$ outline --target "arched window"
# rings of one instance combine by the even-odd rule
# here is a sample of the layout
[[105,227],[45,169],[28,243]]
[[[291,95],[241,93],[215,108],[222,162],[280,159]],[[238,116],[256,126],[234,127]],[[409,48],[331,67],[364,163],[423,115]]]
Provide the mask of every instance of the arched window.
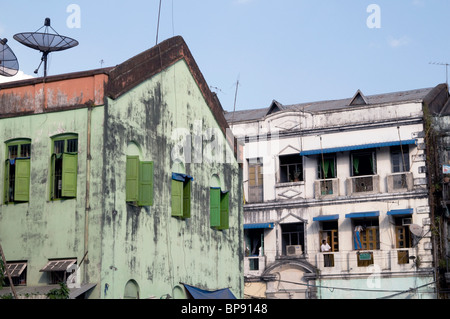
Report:
[[139,299],[139,286],[135,280],[129,280],[125,286],[124,295],[124,299]]
[[153,206],[153,162],[149,161],[141,161],[142,153],[140,146],[134,142],[130,142],[127,147],[126,168],[126,202],[139,206]]

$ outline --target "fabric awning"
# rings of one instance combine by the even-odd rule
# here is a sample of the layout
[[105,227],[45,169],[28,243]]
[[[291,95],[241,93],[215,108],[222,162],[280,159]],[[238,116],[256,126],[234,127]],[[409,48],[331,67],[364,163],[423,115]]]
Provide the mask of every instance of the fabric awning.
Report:
[[300,152],[300,156],[305,156],[323,154],[340,152],[356,150],[375,148],[382,147],[396,146],[405,145],[413,145],[417,143],[415,139],[410,140],[396,141],[386,142],[374,143],[355,145],[330,148],[310,150]]
[[177,173],[172,173],[172,179],[175,180],[179,181],[184,182],[188,179],[194,180],[193,179],[193,177],[185,174]]
[[413,213],[413,209],[411,208],[407,208],[409,209],[404,209],[392,210],[388,211],[387,215],[395,216],[406,215],[412,215]]
[[330,215],[318,216],[313,218],[313,221],[332,221],[337,220],[339,219],[339,215],[335,214],[337,215]]
[[273,229],[274,227],[274,223],[259,223],[255,224],[244,224],[244,229]]
[[222,289],[213,291],[209,291],[185,284],[183,284],[185,287],[187,289],[194,299],[236,299],[236,298],[230,290],[229,288]]
[[64,259],[60,260],[50,260],[40,271],[40,272],[44,272],[63,271],[67,271],[72,265],[76,263],[76,259]]
[[348,218],[361,218],[374,217],[378,217],[379,215],[379,211],[374,211],[370,212],[362,212],[346,214],[345,217]]

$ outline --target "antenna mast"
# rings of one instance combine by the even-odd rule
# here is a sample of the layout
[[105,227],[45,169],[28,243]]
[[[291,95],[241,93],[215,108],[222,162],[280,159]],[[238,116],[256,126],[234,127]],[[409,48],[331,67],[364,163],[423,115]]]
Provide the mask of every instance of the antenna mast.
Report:
[[450,64],[448,63],[432,62],[428,63],[430,64],[444,66],[446,67],[446,80],[447,88],[449,83],[448,80],[448,67]]

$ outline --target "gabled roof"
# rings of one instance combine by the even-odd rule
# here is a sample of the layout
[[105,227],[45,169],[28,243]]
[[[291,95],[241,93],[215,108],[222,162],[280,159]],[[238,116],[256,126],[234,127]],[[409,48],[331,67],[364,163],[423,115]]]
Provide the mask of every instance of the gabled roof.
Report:
[[[429,101],[435,100],[435,96],[445,95],[448,90],[446,84],[440,84],[435,87],[412,90],[365,96],[359,89],[352,98],[333,100],[319,101],[315,102],[286,105],[282,105],[278,102],[282,111],[294,111],[314,113],[325,112],[332,112],[351,108],[352,107],[388,104],[397,104],[410,102],[429,103]],[[257,109],[243,110],[234,112],[226,112],[225,116],[230,123],[244,122],[260,120],[270,114],[267,108]]]

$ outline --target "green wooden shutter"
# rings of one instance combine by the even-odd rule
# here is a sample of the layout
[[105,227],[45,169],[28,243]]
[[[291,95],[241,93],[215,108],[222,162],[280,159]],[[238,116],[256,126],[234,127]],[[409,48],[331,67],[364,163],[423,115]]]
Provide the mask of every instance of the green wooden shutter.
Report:
[[126,165],[126,202],[137,202],[139,195],[139,156],[127,156]]
[[210,226],[213,227],[219,227],[220,225],[220,189],[210,188]]
[[183,182],[174,180],[172,179],[171,200],[171,205],[172,213],[171,211],[172,216],[181,217],[183,216]]
[[78,164],[77,160],[78,156],[75,154],[63,153],[62,174],[62,182],[61,197],[69,197],[73,198],[76,197],[77,189],[77,176]]
[[153,162],[141,162],[139,168],[139,195],[138,206],[149,206],[153,205]]
[[228,192],[224,194],[221,194],[220,205],[220,225],[219,229],[228,229],[229,227],[229,194]]
[[14,201],[25,202],[29,201],[30,177],[30,159],[15,159],[15,178]]
[[4,188],[4,203],[7,203],[8,201],[9,182],[9,180],[10,161],[6,160],[5,163],[5,171]]
[[186,179],[188,180],[184,182],[183,187],[183,217],[186,218],[190,218],[191,208],[191,200],[190,202],[191,194],[191,181],[190,179]]

